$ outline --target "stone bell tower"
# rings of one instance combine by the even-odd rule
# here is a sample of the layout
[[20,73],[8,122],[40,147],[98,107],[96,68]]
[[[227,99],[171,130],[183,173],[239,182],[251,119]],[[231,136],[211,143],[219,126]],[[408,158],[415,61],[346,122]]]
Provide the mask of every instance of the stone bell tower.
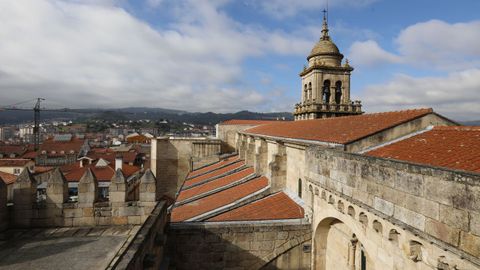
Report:
[[302,82],[302,89],[301,102],[295,105],[294,116],[295,120],[301,120],[323,118],[362,114],[361,105],[360,101],[350,101],[350,78],[353,67],[350,66],[347,59],[343,65],[342,62],[343,56],[339,51],[338,47],[334,44],[329,35],[328,24],[324,13],[322,35],[320,39],[315,45],[310,54],[307,58],[308,64],[300,74]]

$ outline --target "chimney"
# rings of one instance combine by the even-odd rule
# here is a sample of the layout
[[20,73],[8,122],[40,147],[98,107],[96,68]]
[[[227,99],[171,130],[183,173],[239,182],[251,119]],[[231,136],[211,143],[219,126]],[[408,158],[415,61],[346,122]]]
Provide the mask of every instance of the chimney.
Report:
[[119,170],[118,169],[122,170],[123,159],[122,155],[118,154],[117,153],[115,160],[115,171]]

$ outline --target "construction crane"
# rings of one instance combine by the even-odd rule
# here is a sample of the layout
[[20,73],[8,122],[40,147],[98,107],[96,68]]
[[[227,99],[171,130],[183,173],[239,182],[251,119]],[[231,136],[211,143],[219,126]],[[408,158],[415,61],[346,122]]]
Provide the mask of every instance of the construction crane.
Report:
[[33,138],[35,152],[39,149],[41,133],[40,130],[40,113],[41,111],[64,112],[68,112],[83,113],[83,111],[72,109],[65,108],[61,109],[51,109],[41,108],[41,102],[46,100],[43,98],[34,98],[36,99],[21,102],[14,104],[8,106],[0,107],[0,111],[10,110],[11,111],[30,111],[33,109],[21,108],[17,107],[18,105],[32,102],[32,101],[36,102],[33,108],[34,113],[34,117]]

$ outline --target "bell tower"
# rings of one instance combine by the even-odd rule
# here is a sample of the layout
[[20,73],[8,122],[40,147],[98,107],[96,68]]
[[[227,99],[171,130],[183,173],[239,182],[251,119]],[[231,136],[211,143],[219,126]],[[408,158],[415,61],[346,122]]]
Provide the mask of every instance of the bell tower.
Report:
[[338,48],[331,39],[329,35],[328,23],[326,17],[326,10],[324,12],[322,31],[322,35],[307,58],[308,64],[300,74],[302,85],[302,89],[301,102],[295,105],[294,116],[294,120],[301,120],[333,117],[362,114],[361,105],[361,101],[350,101],[350,77],[353,70],[347,59],[342,65],[343,56]]

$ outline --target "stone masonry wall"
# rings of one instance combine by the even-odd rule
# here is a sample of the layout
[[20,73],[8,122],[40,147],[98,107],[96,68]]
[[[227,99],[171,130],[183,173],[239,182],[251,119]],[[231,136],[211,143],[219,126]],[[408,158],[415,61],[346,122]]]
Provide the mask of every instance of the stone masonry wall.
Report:
[[131,270],[150,269],[167,269],[168,266],[168,262],[164,255],[166,247],[166,241],[167,237],[165,231],[166,225],[168,221],[167,206],[165,202],[159,202],[154,209],[139,231],[132,240],[130,245],[125,249],[123,253],[118,254],[110,268],[113,269],[127,269]]
[[7,201],[7,186],[4,181],[0,178],[0,232],[4,230],[8,227],[8,220]]
[[436,241],[447,249],[473,261],[477,261],[480,256],[480,174],[462,172],[381,159],[314,147],[308,147],[306,154],[306,162],[305,166],[309,180],[318,184],[324,188],[365,205],[383,214],[394,224],[402,224],[410,231],[426,239],[438,239],[430,241]]
[[139,201],[127,201],[126,181],[120,170],[116,172],[110,188],[111,194],[110,201],[99,202],[98,183],[96,178],[91,170],[87,170],[79,182],[78,202],[68,202],[68,183],[58,168],[49,173],[47,180],[46,198],[39,200],[37,196],[37,182],[26,169],[15,182],[14,191],[14,201],[12,213],[12,221],[10,225],[18,228],[41,227],[99,226],[114,225],[141,225],[149,216],[156,204],[156,181],[151,171],[147,169],[139,180]]
[[152,141],[151,148],[151,167],[153,172],[157,179],[157,199],[165,195],[174,198],[176,193],[182,185],[185,178],[189,172],[193,169],[194,165],[198,166],[202,166],[198,159],[202,159],[210,163],[218,159],[221,149],[221,143],[217,140],[209,140],[194,138],[157,138]]
[[169,231],[169,248],[173,255],[176,269],[235,269],[239,270],[268,269],[310,269],[311,225],[287,224],[277,223],[253,223],[231,224],[227,223],[177,224],[171,224]]

